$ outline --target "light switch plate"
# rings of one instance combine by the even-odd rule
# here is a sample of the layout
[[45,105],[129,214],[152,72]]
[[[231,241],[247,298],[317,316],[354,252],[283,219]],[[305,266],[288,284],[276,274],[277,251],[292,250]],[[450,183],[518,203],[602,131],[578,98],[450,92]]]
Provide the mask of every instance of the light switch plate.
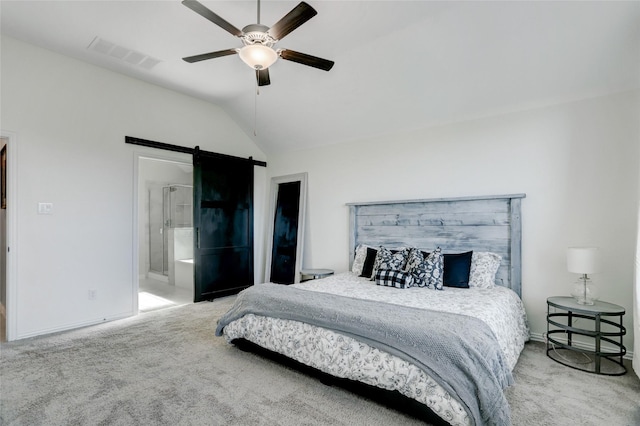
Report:
[[51,203],[38,203],[38,214],[43,215],[49,215],[53,214],[53,204]]

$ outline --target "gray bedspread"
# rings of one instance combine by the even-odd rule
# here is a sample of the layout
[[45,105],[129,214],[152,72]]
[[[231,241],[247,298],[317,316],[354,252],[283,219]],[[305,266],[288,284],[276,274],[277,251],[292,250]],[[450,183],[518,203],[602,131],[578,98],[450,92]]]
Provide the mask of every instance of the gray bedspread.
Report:
[[512,376],[494,335],[486,323],[470,316],[431,311],[373,301],[302,290],[279,284],[259,284],[251,287],[239,293],[234,305],[218,322],[216,333],[219,337],[226,325],[248,314],[298,321],[329,329],[351,337],[406,360],[423,369],[465,407],[476,425],[510,425],[510,411],[503,390],[512,384]]

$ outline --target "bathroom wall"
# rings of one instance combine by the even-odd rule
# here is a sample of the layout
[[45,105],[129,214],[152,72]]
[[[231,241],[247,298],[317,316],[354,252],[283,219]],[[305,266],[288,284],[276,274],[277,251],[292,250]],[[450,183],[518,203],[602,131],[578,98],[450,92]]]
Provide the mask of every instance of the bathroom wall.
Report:
[[[193,227],[193,187],[176,186],[174,191],[171,192],[170,197],[170,205],[167,206],[170,210],[171,218],[171,227],[176,228]],[[190,175],[192,180],[193,173],[191,171]],[[192,185],[191,181],[188,185]]]
[[[191,273],[186,273],[182,275],[190,275],[190,279],[186,283],[184,278],[179,283],[176,273],[177,266],[176,261],[181,260],[193,260],[193,244],[194,238],[193,227],[183,227],[181,228],[172,228],[168,230],[168,242],[169,240],[168,251],[169,261],[168,270],[169,284],[193,289],[193,263],[189,263]],[[185,264],[182,268],[185,269]]]

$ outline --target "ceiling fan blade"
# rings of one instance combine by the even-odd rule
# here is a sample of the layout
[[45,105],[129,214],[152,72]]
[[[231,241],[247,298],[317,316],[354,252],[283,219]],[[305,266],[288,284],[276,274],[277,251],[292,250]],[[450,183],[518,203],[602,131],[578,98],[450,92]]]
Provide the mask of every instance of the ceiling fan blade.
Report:
[[328,60],[302,53],[286,49],[283,49],[280,53],[280,58],[298,63],[327,71],[329,71],[333,66],[335,62]]
[[242,31],[219,16],[197,1],[195,0],[183,0],[182,4],[199,14],[233,35],[238,37],[242,35]]
[[280,40],[294,30],[317,14],[317,11],[305,2],[301,2],[286,15],[270,28],[267,32],[270,36],[278,40]]
[[197,62],[210,59],[231,55],[237,53],[237,49],[228,49],[225,50],[196,55],[188,57],[183,58],[184,61],[191,63]]
[[270,82],[269,71],[267,67],[266,69],[256,70],[256,77],[258,82],[258,86],[263,86],[270,85]]

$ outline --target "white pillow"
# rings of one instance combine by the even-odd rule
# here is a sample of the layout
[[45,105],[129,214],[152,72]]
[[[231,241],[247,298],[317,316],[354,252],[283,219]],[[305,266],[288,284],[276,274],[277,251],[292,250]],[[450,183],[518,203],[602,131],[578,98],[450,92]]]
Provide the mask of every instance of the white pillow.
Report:
[[362,273],[367,253],[367,245],[361,244],[356,247],[354,259],[352,267],[352,271],[356,276],[360,276]]
[[495,285],[495,276],[500,265],[502,257],[497,254],[489,252],[478,252],[474,251],[472,255],[471,265],[469,279],[469,287],[484,288],[493,288]]

